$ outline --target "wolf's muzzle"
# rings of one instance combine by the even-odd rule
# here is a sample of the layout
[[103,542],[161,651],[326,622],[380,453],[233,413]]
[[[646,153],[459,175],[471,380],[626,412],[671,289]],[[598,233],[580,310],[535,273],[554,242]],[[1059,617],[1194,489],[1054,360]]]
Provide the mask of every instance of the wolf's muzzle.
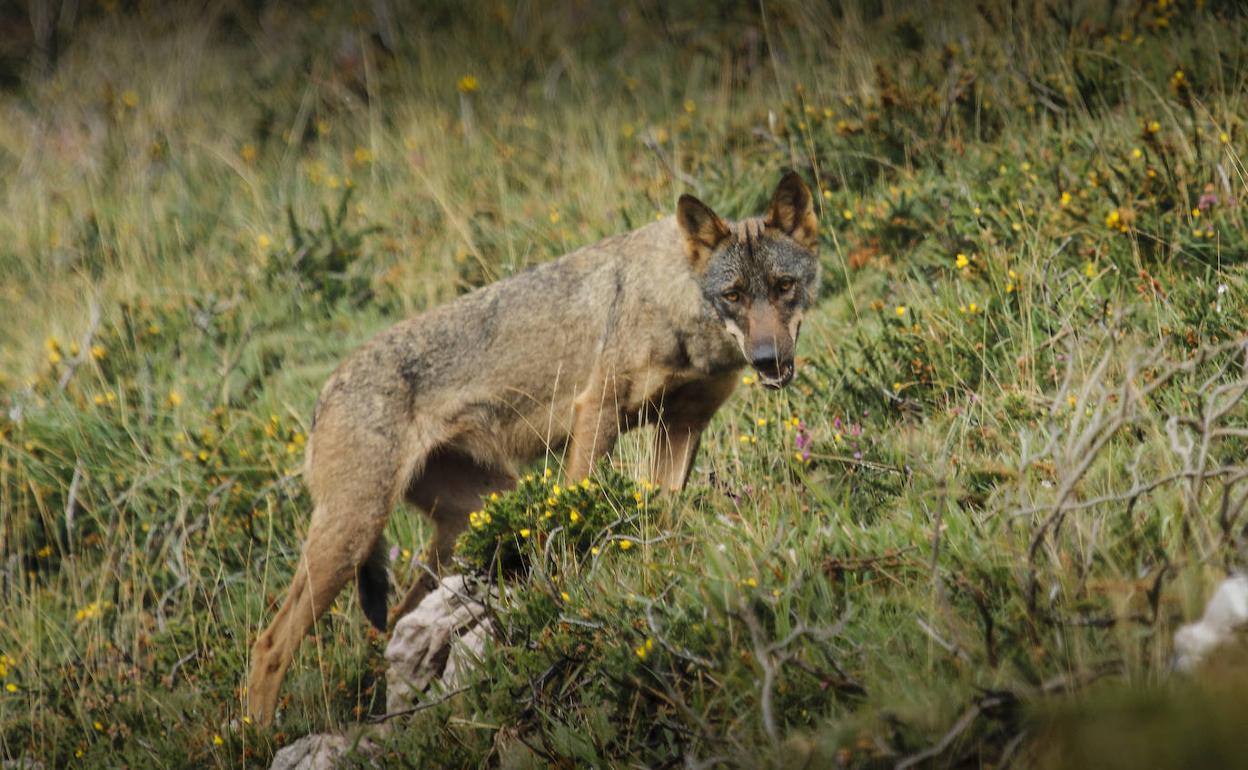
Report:
[[760,383],[765,387],[772,389],[779,389],[787,385],[792,379],[796,367],[792,359],[783,360],[776,355],[774,348],[767,346],[756,351],[751,357],[751,366],[760,374]]

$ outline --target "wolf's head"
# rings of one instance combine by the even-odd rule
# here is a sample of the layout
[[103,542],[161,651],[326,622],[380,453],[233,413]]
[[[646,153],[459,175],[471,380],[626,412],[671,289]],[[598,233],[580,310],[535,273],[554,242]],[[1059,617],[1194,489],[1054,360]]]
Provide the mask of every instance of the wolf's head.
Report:
[[788,384],[794,373],[794,353],[804,311],[815,301],[819,280],[819,262],[817,258],[817,224],[811,193],[799,174],[790,171],[780,182],[764,217],[727,224],[708,207],[690,194],[680,196],[676,218],[685,236],[689,256],[704,295],[766,387],[778,389]]

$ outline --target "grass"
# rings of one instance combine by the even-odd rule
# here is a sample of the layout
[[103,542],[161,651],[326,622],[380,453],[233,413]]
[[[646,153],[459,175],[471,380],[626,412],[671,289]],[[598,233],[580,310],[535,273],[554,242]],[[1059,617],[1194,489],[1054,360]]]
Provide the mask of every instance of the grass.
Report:
[[[386,21],[361,12],[244,3],[185,13],[88,9],[53,68],[0,91],[0,253],[0,756],[41,758],[47,766],[263,766],[289,740],[384,713],[383,647],[346,591],[296,658],[274,732],[242,724],[247,650],[290,576],[310,509],[298,472],[316,390],[346,353],[389,323],[592,241],[670,214],[679,193],[690,189],[726,216],[756,214],[784,168],[798,168],[817,190],[826,288],[803,337],[798,379],[778,395],[747,384],[713,422],[687,491],[655,498],[627,482],[644,468],[644,438],[628,438],[604,478],[594,526],[640,493],[646,501],[604,553],[563,552],[510,579],[499,638],[471,689],[417,715],[380,741],[388,763],[421,766],[671,765],[884,767],[912,758],[935,765],[1084,764],[1155,744],[1157,762],[1198,767],[1232,736],[1223,718],[1174,722],[1165,710],[1225,702],[1222,669],[1190,681],[1169,675],[1170,636],[1243,555],[1243,337],[1248,326],[1244,170],[1248,21],[1234,3],[1128,2],[957,6],[932,18],[917,4],[831,4],[559,6],[429,4]],[[408,561],[426,537],[418,515],[393,516],[396,583],[414,579]],[[522,494],[500,501],[499,527],[520,527]],[[1175,739],[1167,725],[1206,726],[1209,740]]]

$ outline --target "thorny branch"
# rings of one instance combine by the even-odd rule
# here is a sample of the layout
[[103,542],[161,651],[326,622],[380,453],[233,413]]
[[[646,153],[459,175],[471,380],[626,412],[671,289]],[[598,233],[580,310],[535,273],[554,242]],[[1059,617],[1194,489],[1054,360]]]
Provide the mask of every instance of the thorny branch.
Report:
[[[1030,456],[1024,436],[1022,466],[1026,468],[1048,458],[1056,469],[1056,492],[1051,503],[1016,508],[1013,518],[1046,514],[1032,532],[1028,549],[1027,604],[1033,616],[1038,610],[1039,552],[1046,543],[1054,543],[1067,514],[1104,505],[1122,504],[1129,516],[1140,498],[1173,483],[1185,482],[1183,501],[1186,513],[1199,512],[1203,493],[1212,481],[1222,483],[1222,507],[1219,520],[1224,540],[1229,540],[1235,524],[1248,506],[1248,493],[1235,497],[1231,490],[1248,476],[1248,465],[1211,464],[1218,439],[1241,438],[1245,430],[1224,423],[1248,392],[1248,339],[1239,339],[1198,349],[1190,358],[1178,361],[1167,359],[1160,347],[1127,358],[1118,386],[1108,386],[1111,369],[1122,353],[1113,346],[1103,354],[1079,388],[1074,387],[1074,352],[1050,412],[1047,440],[1039,452]],[[1100,455],[1125,428],[1141,428],[1148,418],[1142,406],[1161,388],[1189,374],[1204,376],[1189,394],[1197,407],[1195,415],[1170,415],[1163,426],[1174,462],[1181,469],[1148,481],[1139,477],[1142,458],[1137,454],[1128,488],[1084,500],[1077,500],[1083,480]],[[1056,418],[1065,404],[1074,404],[1069,426],[1063,427]]]
[[831,627],[819,628],[808,626],[803,623],[797,624],[789,634],[777,641],[768,641],[768,636],[760,620],[748,600],[742,600],[734,614],[741,618],[750,633],[754,658],[764,674],[760,687],[760,709],[764,728],[772,745],[780,746],[780,733],[774,716],[774,689],[776,678],[782,667],[800,653],[794,646],[797,641],[807,636],[822,640],[833,637],[842,630],[848,618],[844,616]]

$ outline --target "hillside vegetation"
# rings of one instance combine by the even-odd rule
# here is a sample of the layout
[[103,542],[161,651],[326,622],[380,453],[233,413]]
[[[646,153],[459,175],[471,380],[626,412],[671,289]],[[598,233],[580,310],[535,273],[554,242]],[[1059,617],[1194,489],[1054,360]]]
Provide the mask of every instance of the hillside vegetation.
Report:
[[[659,496],[643,485],[648,436],[630,436],[591,487],[551,492],[559,517],[580,506],[587,535],[542,552],[521,535],[561,459],[539,462],[522,490],[492,504],[464,551],[503,582],[498,639],[468,690],[440,694],[378,741],[386,767],[556,767],[1229,766],[1238,761],[1246,690],[1234,653],[1190,680],[1170,673],[1173,629],[1197,615],[1213,586],[1241,563],[1248,512],[1246,191],[1248,20],[1238,2],[1040,2],[961,4],[810,2],[457,3],[284,5],[240,0],[193,11],[125,1],[84,8],[55,61],[0,90],[0,758],[39,758],[48,767],[264,766],[290,740],[384,715],[384,638],[371,631],[347,590],[296,657],[273,731],[243,723],[248,649],[290,579],[310,510],[300,471],[316,391],[345,354],[386,325],[585,244],[671,214],[678,194],[691,191],[727,217],[759,214],[784,169],[798,169],[817,193],[825,290],[802,336],[796,381],[777,394],[746,379],[708,431],[686,492]],[[400,512],[388,528],[396,584],[410,585],[427,531],[415,512]],[[489,552],[499,542],[522,568],[503,572]]]

